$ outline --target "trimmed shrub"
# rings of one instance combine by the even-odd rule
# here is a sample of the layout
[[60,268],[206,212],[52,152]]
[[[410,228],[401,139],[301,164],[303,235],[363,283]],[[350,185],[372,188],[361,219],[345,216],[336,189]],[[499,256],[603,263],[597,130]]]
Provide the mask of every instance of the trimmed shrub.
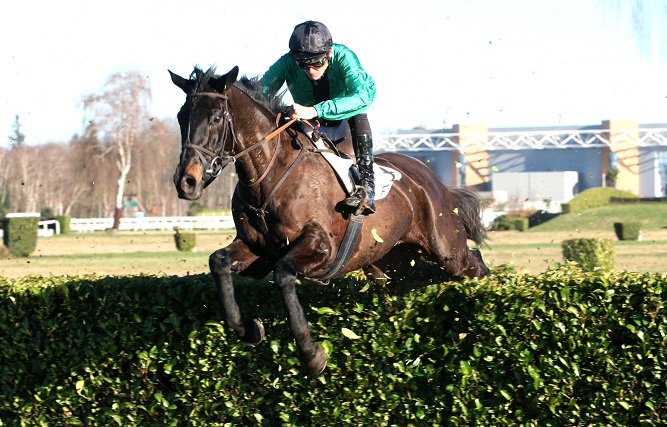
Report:
[[268,426],[398,425],[403,426],[589,426],[665,425],[667,421],[667,352],[666,275],[619,272],[588,273],[566,265],[535,276],[501,271],[486,279],[426,285],[413,290],[379,287],[351,277],[335,280],[327,287],[305,282],[296,287],[314,334],[331,358],[323,374],[305,377],[284,314],[279,290],[268,280],[253,282],[235,277],[237,300],[246,314],[263,319],[267,341],[256,347],[245,346],[223,322],[222,308],[211,275],[180,277],[33,277],[11,281],[0,278],[0,419],[7,426],[111,425]]
[[18,216],[18,214],[10,214],[4,220],[4,231],[3,240],[4,244],[12,255],[18,257],[27,257],[35,251],[37,242],[38,234],[38,224],[40,219],[38,214],[34,216],[24,215]]
[[524,231],[528,230],[529,226],[529,218],[526,218],[523,217],[519,218],[513,218],[512,223],[513,221],[514,229],[520,231]]
[[529,220],[528,218],[512,216],[508,215],[501,215],[495,219],[491,225],[491,230],[496,231],[516,230],[521,231],[526,231],[529,227]]
[[176,228],[174,236],[176,246],[179,251],[185,252],[189,252],[193,251],[196,245],[196,234],[189,232],[184,233],[177,229]]
[[559,216],[559,213],[551,213],[544,211],[537,211],[528,217],[529,221],[529,226],[530,228],[538,226],[547,222]]
[[70,228],[71,216],[67,215],[63,215],[59,216],[55,216],[54,219],[59,222],[60,226],[60,230],[61,234],[67,234],[70,232]]
[[641,230],[641,222],[631,221],[633,222],[624,222],[620,223],[618,222],[614,223],[614,228],[616,236],[620,240],[631,240],[635,241],[639,239],[640,234]]
[[584,271],[592,271],[597,269],[610,270],[614,268],[615,260],[615,254],[612,240],[604,238],[581,238],[562,241],[563,258],[567,261],[577,262]]

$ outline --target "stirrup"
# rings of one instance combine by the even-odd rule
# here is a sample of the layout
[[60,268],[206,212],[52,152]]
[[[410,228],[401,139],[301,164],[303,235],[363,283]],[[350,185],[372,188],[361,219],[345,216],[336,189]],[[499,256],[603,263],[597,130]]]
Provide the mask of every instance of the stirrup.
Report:
[[355,215],[368,215],[376,212],[374,201],[370,200],[363,200],[358,207],[355,212]]
[[362,186],[357,186],[355,192],[348,197],[343,201],[344,205],[351,209],[355,215],[367,215],[376,212],[374,201],[373,199],[369,199],[367,190]]
[[343,201],[346,206],[353,209],[360,207],[362,201],[366,199],[366,193],[365,189],[361,186],[357,185],[354,192]]

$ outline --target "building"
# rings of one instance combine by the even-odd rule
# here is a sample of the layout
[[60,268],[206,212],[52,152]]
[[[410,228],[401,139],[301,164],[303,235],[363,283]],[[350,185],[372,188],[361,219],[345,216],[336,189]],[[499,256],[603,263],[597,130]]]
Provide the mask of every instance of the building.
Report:
[[[480,124],[459,124],[448,130],[430,131],[421,129],[380,136],[376,144],[376,152],[398,152],[418,158],[426,163],[446,185],[471,187],[481,192],[493,192],[496,199],[503,192],[513,190],[500,188],[501,181],[517,183],[520,179],[533,184],[540,180],[557,188],[552,192],[563,201],[544,194],[544,185],[522,185],[521,189],[529,200],[551,199],[556,202],[567,202],[569,189],[560,186],[571,186],[572,196],[588,188],[612,185],[645,197],[663,197],[667,189],[667,124],[644,125],[631,120],[604,120],[599,126],[571,127],[492,129]],[[548,172],[568,172],[568,174],[545,174]],[[502,174],[516,174],[506,179]]]

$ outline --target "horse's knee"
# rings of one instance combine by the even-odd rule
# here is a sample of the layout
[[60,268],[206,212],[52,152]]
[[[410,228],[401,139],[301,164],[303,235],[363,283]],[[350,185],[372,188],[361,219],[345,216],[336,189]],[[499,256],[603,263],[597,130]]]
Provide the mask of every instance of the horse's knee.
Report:
[[283,258],[277,262],[274,268],[274,278],[276,285],[282,288],[287,284],[294,283],[296,279],[297,273],[296,269],[292,263],[287,260]]
[[216,251],[212,253],[209,257],[209,267],[212,272],[217,273],[221,273],[225,271],[230,271],[231,267],[231,259],[227,250],[223,248]]

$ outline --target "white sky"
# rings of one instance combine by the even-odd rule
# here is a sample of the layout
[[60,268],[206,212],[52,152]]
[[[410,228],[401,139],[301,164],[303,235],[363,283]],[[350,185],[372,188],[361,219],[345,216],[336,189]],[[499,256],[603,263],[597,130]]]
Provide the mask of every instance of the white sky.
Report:
[[335,42],[343,43],[356,52],[367,71],[376,79],[378,94],[369,115],[376,135],[421,126],[437,129],[459,123],[482,123],[492,127],[593,125],[607,119],[630,119],[645,123],[667,123],[667,92],[666,67],[660,60],[639,54],[628,17],[617,17],[602,6],[606,0],[489,0],[377,1],[347,0],[292,3],[276,1],[172,0],[43,0],[5,3],[0,24],[0,146],[8,146],[15,115],[19,115],[27,143],[64,142],[83,130],[82,97],[102,88],[108,77],[117,71],[140,70],[145,74],[153,92],[152,115],[165,119],[174,118],[184,99],[183,93],[171,83],[167,68],[187,78],[195,64],[205,68],[215,64],[222,74],[237,64],[245,75],[261,75],[286,49],[294,25],[309,19],[320,20],[330,28]]

